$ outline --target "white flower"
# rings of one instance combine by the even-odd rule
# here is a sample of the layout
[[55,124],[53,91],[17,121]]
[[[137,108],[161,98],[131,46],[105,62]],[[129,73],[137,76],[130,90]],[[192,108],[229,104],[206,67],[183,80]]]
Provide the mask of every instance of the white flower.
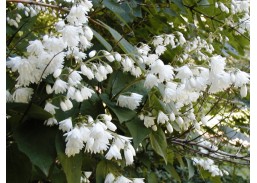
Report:
[[9,58],[10,60],[6,62],[6,66],[9,68],[11,68],[13,72],[17,71],[20,66],[21,63],[23,62],[21,57],[17,56],[18,57]]
[[82,102],[84,99],[80,91],[78,90],[76,90],[75,95],[75,100],[78,102]]
[[179,36],[179,41],[180,45],[182,45],[186,43],[186,41],[182,33],[178,32],[177,33]]
[[150,68],[151,68],[150,74],[151,73],[160,75],[159,76],[159,82],[168,81],[171,79],[173,79],[173,67],[172,67],[169,65],[164,65],[164,63],[159,59],[157,60],[151,64]]
[[242,98],[246,97],[247,95],[247,86],[245,85],[243,85],[240,90],[240,94]]
[[79,29],[79,27],[77,27],[70,25],[65,25],[65,26],[62,31],[61,29],[61,31],[63,36],[64,43],[65,41],[68,45],[69,46],[75,46],[73,47],[77,46],[80,40],[79,37],[79,33],[82,33],[82,30]]
[[60,104],[61,108],[64,112],[73,108],[73,104],[72,103],[69,99],[65,99],[65,100],[60,102]]
[[124,150],[124,154],[126,162],[126,166],[129,165],[133,164],[134,159],[133,158],[133,154],[131,150],[127,148],[127,149]]
[[139,68],[141,67],[133,67],[131,70],[131,74],[138,78],[142,73],[141,69]]
[[169,121],[169,120],[168,116],[161,111],[159,111],[157,119],[157,123],[160,124],[164,124]]
[[172,111],[169,116],[170,121],[174,121],[176,118],[175,119],[175,115]]
[[172,133],[173,132],[173,128],[170,123],[166,123],[166,127],[169,133]]
[[157,131],[157,127],[158,126],[154,125],[151,127],[153,131]]
[[60,122],[59,123],[59,129],[63,131],[63,132],[67,132],[71,130],[73,128],[72,124],[71,117],[68,118]]
[[44,52],[44,47],[41,41],[40,40],[37,40],[33,41],[29,41],[29,45],[30,44],[27,48],[27,52],[31,54],[39,55],[43,54],[41,53]]
[[133,178],[133,183],[144,183],[144,178]]
[[62,69],[59,69],[55,70],[53,74],[54,78],[58,78],[61,74],[62,73]]
[[113,183],[131,183],[133,182],[129,179],[123,176],[118,176],[120,177],[117,177],[116,181]]
[[124,72],[129,71],[134,67],[134,63],[133,62],[130,58],[126,56],[125,59],[122,60],[121,63],[123,67],[123,70]]
[[115,124],[114,124],[110,121],[106,121],[106,124],[107,128],[111,130],[111,131],[115,131],[117,128]]
[[108,173],[105,179],[104,183],[113,183],[115,179],[114,175],[112,173]]
[[153,44],[155,47],[159,45],[163,45],[163,41],[164,41],[163,37],[159,36],[155,36],[153,42]]
[[72,24],[79,25],[85,23],[89,22],[88,21],[88,19],[85,14],[87,14],[87,8],[86,8],[83,6],[79,4],[78,6],[72,6],[72,7],[67,17],[67,21]]
[[107,77],[108,72],[104,66],[102,65],[101,64],[98,68],[96,73],[95,74],[96,79],[100,82],[108,78]]
[[55,82],[52,89],[53,89],[54,92],[55,90],[55,94],[64,93],[66,91],[68,86],[67,83],[62,80],[58,78]]
[[183,66],[175,70],[178,71],[178,72],[176,76],[176,78],[182,79],[191,78],[189,77],[193,76],[193,74],[190,68],[186,65]]
[[131,93],[131,95],[130,96],[120,95],[119,96],[118,101],[117,99],[117,104],[122,107],[126,107],[132,110],[134,110],[139,106],[141,101],[143,97],[142,95],[135,93]]
[[205,116],[201,118],[201,120],[202,124],[206,126],[208,121],[208,120],[207,116]]
[[49,102],[46,102],[46,104],[44,110],[52,114],[52,115],[56,113],[55,110],[56,109],[60,109],[56,106],[55,106]]
[[116,161],[118,159],[122,159],[120,151],[120,149],[118,149],[118,148],[115,144],[111,146],[107,154],[105,155],[106,159],[111,160],[113,157]]
[[80,91],[82,96],[84,100],[88,100],[87,99],[92,97],[92,94],[96,93],[91,89],[84,86],[81,90],[82,91]]
[[79,84],[82,79],[82,78],[79,73],[78,71],[72,71],[70,75],[69,76],[69,83],[71,83],[73,85]]
[[144,87],[148,88],[152,88],[154,86],[158,86],[158,78],[154,75],[150,73],[148,74],[147,75],[144,83]]
[[51,87],[51,85],[47,84],[46,87],[46,92],[47,94],[51,94],[53,91]]
[[159,56],[163,54],[167,49],[166,47],[162,45],[158,45],[155,50],[155,53]]
[[83,47],[85,50],[91,47],[92,47],[93,44],[87,40],[86,36],[80,35],[79,39],[80,37],[80,42]]
[[65,153],[68,157],[73,156],[76,154],[78,154],[80,151],[84,146],[79,129],[76,126],[75,128],[68,132],[63,135],[66,136],[67,136],[65,140],[67,142],[66,144]]
[[58,124],[57,120],[53,117],[51,118],[50,118],[44,122],[45,125],[50,126],[57,125]]
[[215,56],[211,57],[210,61],[211,71],[215,74],[219,74],[223,72],[224,70],[224,68],[226,64],[225,62],[226,58],[219,55],[217,56]]
[[93,50],[89,52],[89,57],[91,58],[95,56],[96,54],[96,50]]
[[75,98],[75,96],[76,88],[72,86],[69,86],[68,89],[67,94],[67,98],[70,98],[74,100]]
[[156,123],[154,123],[155,117],[145,116],[144,119],[144,124],[147,128],[152,126]]
[[179,128],[182,128],[184,124],[184,121],[179,115],[176,120],[178,125],[181,127]]
[[20,102],[21,103],[28,103],[30,101],[31,97],[31,96],[33,93],[33,89],[31,88],[17,88],[13,94],[13,100],[18,103]]
[[81,70],[83,75],[84,75],[90,80],[94,78],[94,75],[91,69],[86,66],[85,64],[81,64]]
[[17,5],[17,9],[22,10],[25,8],[23,4],[22,3],[18,3]]
[[91,41],[93,37],[93,32],[89,26],[84,26],[84,34],[88,40],[89,41]]
[[247,84],[249,83],[249,79],[250,75],[248,73],[241,71],[237,71],[235,75],[235,87],[242,87],[242,86]]
[[113,62],[115,59],[113,55],[107,51],[103,50],[103,53],[106,58],[109,62]]
[[116,61],[120,62],[122,58],[120,54],[116,52],[114,55],[114,56],[116,60]]
[[88,127],[84,126],[80,126],[79,129],[81,135],[81,139],[82,139],[84,143],[87,143],[88,140],[90,135],[90,129]]

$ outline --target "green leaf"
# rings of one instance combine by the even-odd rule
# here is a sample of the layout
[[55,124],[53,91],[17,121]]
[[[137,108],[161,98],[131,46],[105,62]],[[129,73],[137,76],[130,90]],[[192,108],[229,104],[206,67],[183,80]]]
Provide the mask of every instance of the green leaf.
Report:
[[169,164],[168,163],[165,167],[165,168],[169,173],[170,171],[170,174],[172,175],[172,179],[173,178],[177,181],[181,183],[181,180],[179,175],[173,165]]
[[192,164],[192,161],[190,159],[186,158],[187,163],[188,167],[188,171],[189,175],[188,176],[188,180],[194,176],[194,168]]
[[157,128],[159,129],[155,132],[151,132],[150,135],[150,139],[151,145],[155,152],[161,156],[162,156],[166,164],[167,164],[167,143],[165,135],[162,129],[161,128]]
[[31,177],[32,167],[32,165],[29,158],[24,154],[18,150],[18,149],[15,145],[11,145],[7,147],[6,152],[6,178],[7,182],[12,183],[28,183]]
[[49,171],[51,166],[54,162],[56,157],[55,144],[54,142],[55,136],[57,129],[55,128],[50,128],[36,121],[29,121],[29,122],[19,127],[14,133],[14,137],[19,149],[28,156],[33,164],[40,168],[40,170],[44,173],[45,177],[49,175]]
[[62,166],[64,172],[66,176],[67,183],[80,183],[81,176],[82,158],[82,153],[78,154],[77,154],[74,156],[68,157],[65,153],[65,144],[61,134],[60,134],[56,136],[56,147],[58,158]]
[[149,174],[147,178],[148,182],[149,183],[158,183],[158,179],[156,174],[152,172],[152,173]]
[[107,51],[111,51],[112,50],[112,46],[97,32],[91,28],[93,32],[94,35],[99,42],[105,47]]
[[126,108],[124,108],[117,106],[116,105],[114,102],[111,102],[108,96],[109,95],[103,94],[101,94],[100,97],[103,101],[111,110],[117,117],[120,122],[120,123],[124,123],[123,122],[131,120],[132,118],[136,116],[137,113],[136,112]]
[[137,117],[136,117],[131,120],[132,121],[126,122],[126,126],[127,126],[133,138],[134,147],[137,148],[140,143],[144,140],[151,131],[151,130],[145,127],[143,123],[143,121],[142,121]]

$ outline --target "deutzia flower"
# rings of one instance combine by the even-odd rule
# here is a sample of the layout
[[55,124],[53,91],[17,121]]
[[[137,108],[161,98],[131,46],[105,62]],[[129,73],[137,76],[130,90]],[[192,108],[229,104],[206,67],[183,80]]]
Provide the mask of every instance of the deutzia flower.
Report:
[[68,132],[63,135],[66,136],[67,136],[65,140],[67,142],[66,144],[65,153],[68,157],[73,156],[76,154],[78,154],[80,151],[84,146],[83,141],[79,130],[76,126],[75,128]]
[[53,91],[51,87],[51,85],[47,84],[46,87],[46,92],[47,94],[51,94]]
[[119,53],[115,53],[114,56],[116,60],[116,61],[120,62],[122,58],[120,54]]
[[156,123],[154,123],[155,117],[145,116],[144,119],[144,124],[147,128],[152,126]]
[[180,128],[182,128],[184,126],[184,122],[183,117],[182,119],[179,115],[177,119],[176,120],[176,121]]
[[201,120],[202,124],[206,126],[208,121],[208,120],[207,116],[205,116],[201,118]]
[[128,57],[126,55],[125,59],[122,60],[121,63],[123,67],[123,71],[126,72],[131,70],[131,69],[134,65],[133,61]]
[[133,183],[144,183],[144,178],[134,178],[133,181]]
[[235,75],[235,87],[241,87],[246,84],[249,83],[249,79],[250,75],[248,73],[241,71],[237,71]]
[[165,52],[167,48],[166,47],[162,45],[158,45],[155,50],[155,53],[160,56],[161,55]]
[[50,126],[57,125],[58,124],[57,120],[53,117],[51,118],[50,118],[44,122],[45,125]]
[[58,69],[54,71],[56,72],[53,73],[54,78],[58,78],[61,74],[62,73],[62,69]]
[[75,100],[78,102],[82,102],[84,100],[82,95],[80,91],[78,90],[76,90],[75,95]]
[[89,57],[91,58],[95,56],[96,54],[96,50],[93,50],[89,52]]
[[182,79],[191,78],[189,77],[193,76],[193,74],[190,68],[186,65],[183,66],[175,70],[178,71],[178,72],[176,76],[176,78]]
[[129,165],[133,164],[134,159],[133,158],[133,154],[131,150],[127,148],[127,149],[124,150],[124,154],[126,162],[126,166]]
[[31,54],[40,55],[44,52],[44,47],[41,41],[40,40],[37,40],[33,41],[29,41],[29,45],[30,44],[27,48],[27,52]]
[[153,44],[155,47],[159,45],[163,45],[163,41],[164,41],[163,37],[159,36],[155,36],[153,42]]
[[94,78],[94,75],[91,69],[86,66],[85,64],[81,64],[81,71],[83,75],[84,75],[90,80]]
[[113,62],[115,59],[113,55],[107,51],[103,50],[103,53],[106,58],[109,62]]
[[88,40],[89,41],[91,41],[93,37],[93,32],[89,26],[84,26],[84,34]]
[[225,62],[226,58],[219,55],[217,56],[215,56],[211,57],[210,63],[211,69],[211,71],[215,74],[219,74],[223,72],[224,70],[224,68],[226,64]]
[[118,148],[115,144],[113,145],[109,148],[109,149],[108,153],[105,155],[106,159],[111,160],[113,158],[117,160],[118,159],[122,159],[120,151],[120,149],[118,149]]
[[82,96],[84,100],[88,100],[87,99],[92,97],[92,94],[96,93],[91,89],[84,86],[81,90],[82,91],[80,91]]
[[104,183],[113,183],[115,179],[114,175],[112,173],[108,173],[105,179]]
[[133,182],[129,179],[123,176],[119,176],[119,178],[118,176],[114,183],[131,183]]
[[82,79],[82,78],[78,72],[79,71],[71,71],[73,72],[69,75],[69,79],[68,79],[70,84],[75,85],[80,84],[80,82]]
[[120,95],[119,96],[118,101],[117,99],[117,104],[122,107],[126,107],[132,110],[134,110],[139,106],[141,101],[143,97],[142,95],[135,93],[131,93],[131,95],[130,96]]
[[71,117],[68,118],[60,122],[59,123],[59,129],[63,131],[63,132],[67,132],[71,130],[73,128],[72,124]]
[[33,89],[31,88],[17,88],[13,94],[13,100],[18,103],[28,103],[30,101],[31,97],[31,96],[33,93]]
[[154,75],[150,73],[150,74],[147,75],[145,80],[144,85],[146,88],[152,88],[154,86],[158,86],[158,78]]
[[158,124],[165,124],[168,120],[169,122],[169,120],[168,116],[161,111],[159,111],[157,121]]
[[56,109],[60,109],[56,106],[55,106],[49,102],[46,102],[46,104],[44,110],[52,114],[52,115],[56,113],[55,110]]
[[173,132],[173,128],[170,123],[167,122],[166,125],[166,127],[169,133],[172,133]]
[[242,98],[246,97],[247,95],[247,86],[245,85],[243,85],[240,90],[240,94]]
[[60,104],[61,108],[64,112],[69,110],[73,108],[73,104],[72,103],[69,99],[65,99],[65,100],[60,102]]
[[55,82],[52,89],[53,89],[54,92],[55,90],[55,94],[63,93],[67,90],[68,86],[66,82],[58,78]]
[[82,30],[77,27],[70,25],[65,25],[65,27],[61,30],[63,37],[64,42],[65,42],[70,46],[74,46],[75,48],[78,44],[80,40],[79,37],[79,33],[82,33]]

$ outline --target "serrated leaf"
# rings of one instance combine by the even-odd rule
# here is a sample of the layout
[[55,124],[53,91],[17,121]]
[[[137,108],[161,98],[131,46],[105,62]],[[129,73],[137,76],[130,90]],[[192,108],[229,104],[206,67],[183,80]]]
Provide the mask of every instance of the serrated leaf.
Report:
[[30,158],[31,162],[36,166],[47,176],[49,175],[49,171],[51,166],[54,162],[56,157],[55,145],[54,141],[57,129],[55,128],[50,128],[36,121],[31,122],[30,120],[28,123],[21,126],[14,132],[14,137],[19,149]]
[[153,132],[150,133],[150,139],[151,145],[155,152],[161,156],[162,156],[166,164],[167,164],[167,143],[165,135],[162,129],[160,128],[158,128],[157,131]]
[[133,138],[133,143],[135,148],[137,148],[140,143],[144,140],[151,131],[151,130],[145,127],[143,123],[143,121],[142,121],[137,117],[134,118],[128,122],[126,122],[126,126],[127,126]]
[[66,176],[67,183],[80,183],[81,175],[82,159],[82,153],[77,154],[74,156],[68,157],[65,153],[65,146],[64,141],[62,138],[61,134],[60,134],[56,136],[55,144],[56,142],[56,149],[58,157],[58,159],[60,162],[62,166],[64,172]]

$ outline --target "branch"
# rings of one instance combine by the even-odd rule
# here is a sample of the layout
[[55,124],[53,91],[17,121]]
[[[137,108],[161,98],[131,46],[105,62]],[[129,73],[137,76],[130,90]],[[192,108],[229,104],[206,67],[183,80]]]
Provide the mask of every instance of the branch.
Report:
[[18,3],[31,4],[41,6],[48,7],[59,10],[66,12],[69,12],[69,9],[65,7],[65,8],[55,5],[48,4],[35,1],[25,0],[6,0],[7,3]]

